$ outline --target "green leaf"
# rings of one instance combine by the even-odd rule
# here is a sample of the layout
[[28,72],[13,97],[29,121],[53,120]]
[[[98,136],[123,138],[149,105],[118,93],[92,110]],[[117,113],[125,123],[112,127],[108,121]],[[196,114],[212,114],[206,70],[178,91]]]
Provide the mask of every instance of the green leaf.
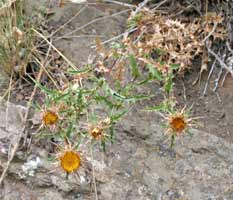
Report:
[[147,64],[147,66],[149,70],[149,71],[154,79],[161,81],[165,79],[163,77],[161,73],[162,72],[159,72],[157,68],[154,66],[150,64]]
[[178,64],[170,64],[170,67],[174,70],[178,70],[180,67],[180,65]]
[[121,100],[125,100],[126,98],[127,97],[123,96],[117,92],[111,89],[107,83],[105,83],[104,86],[105,91],[112,96]]
[[80,140],[75,144],[74,149],[77,150],[82,142],[83,142],[82,138],[80,138]]
[[114,103],[106,97],[105,96],[97,95],[96,94],[95,100],[98,102],[96,103],[100,102],[104,102],[108,107],[112,109],[112,108],[116,108],[119,107],[119,104]]
[[37,87],[41,89],[41,91],[42,91],[48,94],[49,95],[54,95],[56,92],[55,91],[48,88],[44,86],[43,86],[37,81],[29,75],[27,76],[34,82]]
[[68,128],[66,133],[66,137],[69,138],[71,137],[71,134],[73,130],[73,123],[71,122]]
[[138,101],[152,98],[153,97],[155,96],[153,95],[134,95],[136,96],[127,97],[126,100],[129,101]]
[[135,59],[134,55],[131,54],[129,57],[131,69],[132,69],[132,75],[135,79],[136,78],[140,75],[138,67],[136,57]]
[[151,73],[146,79],[136,84],[139,86],[147,83],[153,80],[155,78],[151,77]]
[[78,74],[88,73],[89,72],[93,70],[89,68],[85,68],[87,69],[75,70],[70,70],[68,71],[69,73],[77,75]]
[[57,102],[63,99],[69,95],[70,94],[69,90],[67,93],[60,95],[53,100],[56,102]]
[[173,77],[171,76],[169,76],[164,86],[165,92],[170,93],[172,91],[173,87],[173,79],[172,81]]
[[166,105],[163,103],[159,104],[161,105],[149,107],[145,108],[146,111],[166,111]]
[[106,151],[106,147],[105,140],[103,140],[102,139],[101,144],[104,154]]
[[110,128],[110,140],[113,145],[114,139],[114,129],[113,124]]
[[175,136],[174,133],[171,137],[170,149],[171,148],[173,148],[175,143]]
[[129,112],[129,110],[126,110],[122,112],[111,116],[110,119],[111,117],[111,122],[116,122],[122,118],[123,116]]

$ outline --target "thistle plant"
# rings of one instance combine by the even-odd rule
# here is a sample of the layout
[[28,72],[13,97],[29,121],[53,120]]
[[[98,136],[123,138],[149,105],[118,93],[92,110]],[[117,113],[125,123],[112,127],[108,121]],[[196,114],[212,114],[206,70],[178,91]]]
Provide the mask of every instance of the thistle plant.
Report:
[[[87,66],[81,70],[68,70],[69,78],[70,81],[60,90],[46,87],[34,80],[36,85],[46,97],[42,105],[34,104],[40,114],[41,118],[41,125],[38,137],[47,139],[57,143],[68,141],[73,144],[73,147],[68,150],[63,152],[60,158],[62,168],[68,173],[79,168],[80,161],[77,151],[79,151],[80,144],[85,144],[91,146],[98,144],[103,151],[107,151],[107,145],[114,142],[114,127],[123,116],[128,113],[133,105],[138,101],[146,98],[150,98],[150,96],[137,94],[133,96],[132,87],[125,87],[124,89],[118,90],[113,86],[103,77],[96,77],[95,67]],[[69,159],[75,161],[74,166],[76,167],[70,167],[65,164]]]
[[[35,81],[37,85],[45,95],[44,106],[37,106],[43,114],[41,119],[43,127],[40,132],[40,137],[52,138],[54,142],[65,141],[71,141],[68,149],[63,150],[59,158],[61,167],[68,173],[78,170],[82,161],[78,152],[80,144],[84,143],[91,146],[99,144],[103,151],[106,151],[106,146],[110,143],[114,142],[114,127],[119,120],[130,111],[130,108],[138,101],[149,99],[155,95],[151,94],[138,94],[137,89],[143,85],[152,82],[160,86],[164,99],[158,105],[146,108],[146,110],[155,111],[161,115],[166,122],[166,132],[171,138],[171,146],[173,146],[176,138],[180,136],[190,128],[194,119],[189,116],[189,112],[185,109],[177,110],[177,104],[174,93],[174,77],[182,73],[190,67],[194,58],[203,54],[206,34],[213,34],[213,36],[220,39],[224,37],[225,32],[217,33],[211,29],[213,22],[217,19],[216,30],[220,28],[222,18],[214,15],[209,17],[205,22],[202,18],[197,18],[193,22],[186,24],[180,21],[170,19],[166,16],[158,15],[147,10],[142,10],[136,16],[132,15],[129,19],[129,27],[138,30],[125,36],[121,42],[114,43],[107,49],[97,37],[96,42],[96,47],[98,54],[93,63],[87,65],[79,70],[68,70],[69,80],[62,89],[53,89],[46,87]],[[209,27],[209,29],[202,29],[204,27]]]

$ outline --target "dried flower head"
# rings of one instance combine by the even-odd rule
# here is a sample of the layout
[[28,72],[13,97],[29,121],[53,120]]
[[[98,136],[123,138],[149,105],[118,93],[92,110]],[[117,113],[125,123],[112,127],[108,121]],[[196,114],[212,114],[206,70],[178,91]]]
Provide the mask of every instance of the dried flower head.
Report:
[[48,110],[44,112],[43,117],[43,123],[45,126],[49,126],[54,125],[56,124],[59,118],[57,113],[49,110]]
[[104,134],[103,128],[99,127],[95,127],[91,129],[90,132],[91,136],[95,139],[99,139],[103,138]]
[[179,113],[177,114],[171,115],[169,121],[169,126],[173,132],[177,135],[181,134],[188,126],[188,123],[184,115],[185,114]]
[[110,118],[106,118],[100,121],[96,124],[91,124],[89,127],[89,132],[92,139],[98,140],[102,140],[106,138],[107,136],[108,138],[108,136],[105,130],[109,128],[111,125],[111,120]]
[[24,34],[18,27],[13,27],[13,33],[18,44],[20,44],[22,42]]
[[64,153],[59,157],[60,161],[61,168],[68,173],[70,173],[74,171],[78,170],[81,164],[81,162],[80,155],[76,152],[72,150],[66,150],[68,151],[64,151]]
[[170,113],[166,116],[164,116],[164,117],[167,122],[167,129],[166,133],[171,133],[169,134],[173,137],[178,136],[185,132],[186,131],[191,127],[193,126],[193,123],[192,123],[194,119],[198,119],[196,118],[190,118],[188,115],[188,111],[184,108],[180,111],[176,111],[172,113]]

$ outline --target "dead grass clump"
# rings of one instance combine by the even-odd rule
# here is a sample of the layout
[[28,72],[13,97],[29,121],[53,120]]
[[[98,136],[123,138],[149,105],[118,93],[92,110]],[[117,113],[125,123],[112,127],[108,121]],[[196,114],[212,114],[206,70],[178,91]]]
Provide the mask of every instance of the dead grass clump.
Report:
[[138,60],[148,64],[149,63],[156,67],[160,72],[166,72],[166,66],[179,66],[179,72],[182,72],[186,69],[191,66],[193,59],[198,55],[204,55],[205,47],[205,43],[210,36],[214,40],[218,39],[223,40],[226,35],[226,30],[221,26],[224,19],[222,16],[215,13],[207,13],[207,16],[196,18],[192,21],[184,22],[176,19],[172,19],[165,15],[157,14],[154,13],[149,10],[144,9],[135,16],[132,15],[129,19],[129,25],[137,27],[137,31],[127,37],[124,43],[127,47],[127,51],[133,53]]
[[1,2],[0,7],[1,5],[0,20],[0,65],[4,70],[7,74],[11,74],[13,72],[21,73],[22,74],[26,71],[26,67],[30,59],[31,52],[32,52],[33,45],[35,41],[34,40],[33,34],[31,30],[31,25],[29,21],[23,13],[23,9],[24,1],[9,1]]

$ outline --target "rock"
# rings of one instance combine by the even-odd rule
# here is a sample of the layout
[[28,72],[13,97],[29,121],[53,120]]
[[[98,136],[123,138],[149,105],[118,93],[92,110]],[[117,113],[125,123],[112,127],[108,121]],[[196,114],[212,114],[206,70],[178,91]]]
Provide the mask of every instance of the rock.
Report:
[[[107,152],[103,160],[103,155],[99,148],[94,148],[92,159],[85,153],[87,162],[93,166],[95,171],[95,177],[99,199],[108,200],[132,200],[137,199],[142,200],[146,199],[151,200],[175,200],[179,199],[196,200],[222,199],[231,200],[233,196],[232,182],[233,172],[233,145],[222,139],[210,134],[196,130],[191,130],[192,136],[185,134],[178,138],[173,149],[168,146],[170,142],[164,134],[164,130],[157,124],[159,123],[153,113],[142,115],[142,113],[135,112],[126,116],[117,128],[116,135],[116,140],[114,144],[107,147]],[[53,191],[57,199],[93,199],[95,195],[93,192],[92,175],[92,168],[88,165],[84,164],[79,171],[79,177],[71,174],[67,180],[64,172],[59,169],[55,168],[53,164],[47,162],[46,153],[37,154],[38,150],[36,150],[34,155],[28,156],[29,161],[19,160],[11,163],[9,170],[9,178],[14,178],[15,184],[23,184],[23,187],[30,187],[33,194],[40,194],[38,199],[50,199],[51,191]],[[21,127],[19,118],[12,114],[18,109],[24,111],[21,107],[10,104],[9,111],[12,117],[5,121],[5,115],[4,111],[9,104],[5,104],[0,110],[3,122],[2,127],[6,133],[10,135],[12,130],[19,131]],[[22,174],[25,170],[22,166],[28,166],[31,160],[36,161],[40,159],[40,164],[36,169],[33,161],[33,177],[30,173],[23,177]],[[16,192],[13,196],[6,196],[4,200],[18,198],[17,195],[21,194]],[[9,184],[3,191],[3,194],[10,190]],[[43,188],[48,188],[43,193],[39,192]],[[10,127],[4,125],[8,121]],[[81,146],[83,151],[88,148]]]
[[0,139],[0,148],[1,152],[5,154],[8,152],[9,146],[11,144],[15,144],[19,136],[19,135],[23,130],[24,125],[23,124],[23,116],[25,115],[26,109],[26,108],[20,105],[16,105],[9,102],[4,102],[4,101],[0,103],[0,134],[1,132]]
[[[105,7],[97,4],[91,4],[85,7],[85,5],[67,3],[64,7],[60,8],[53,8],[54,14],[51,18],[49,23],[49,27],[52,27],[53,31],[59,30],[54,36],[54,43],[57,48],[69,59],[77,66],[87,62],[90,55],[94,53],[94,49],[90,47],[94,45],[96,38],[100,38],[102,42],[122,33],[125,29],[126,25],[126,21],[127,11],[120,13],[116,16],[110,16],[114,13],[121,11],[126,8],[112,4]],[[64,24],[75,15],[78,15],[63,28],[60,27]]]

